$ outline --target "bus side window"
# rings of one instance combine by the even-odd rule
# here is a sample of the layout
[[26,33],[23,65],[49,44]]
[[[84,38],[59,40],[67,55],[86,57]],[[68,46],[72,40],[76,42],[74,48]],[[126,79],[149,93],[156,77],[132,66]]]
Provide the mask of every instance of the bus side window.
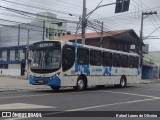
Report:
[[68,70],[74,65],[75,57],[75,48],[69,45],[64,45],[63,49],[62,50],[62,68],[64,72]]
[[128,56],[126,55],[122,55],[120,56],[121,60],[120,58],[121,62],[121,67],[123,67],[127,68],[128,66]]
[[139,62],[139,58],[137,57],[135,57],[134,66],[134,68],[138,68]]
[[134,68],[135,65],[134,64],[135,60],[133,56],[129,56],[129,66],[130,68]]
[[81,65],[85,65],[89,64],[89,49],[79,48],[78,47],[77,54],[77,63]]
[[101,66],[101,51],[94,50],[90,50],[90,65],[99,66]]
[[112,63],[114,67],[120,67],[120,54],[113,54],[112,61],[114,62]]
[[112,53],[103,52],[102,55],[102,65],[105,66],[112,66]]

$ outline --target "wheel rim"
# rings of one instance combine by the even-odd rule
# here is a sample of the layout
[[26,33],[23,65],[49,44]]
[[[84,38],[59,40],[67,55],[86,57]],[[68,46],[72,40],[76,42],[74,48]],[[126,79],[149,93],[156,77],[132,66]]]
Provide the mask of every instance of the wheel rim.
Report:
[[79,80],[78,83],[78,85],[79,89],[83,89],[84,88],[84,84],[83,80]]
[[121,85],[122,87],[126,85],[124,84],[126,84],[124,79],[121,79]]

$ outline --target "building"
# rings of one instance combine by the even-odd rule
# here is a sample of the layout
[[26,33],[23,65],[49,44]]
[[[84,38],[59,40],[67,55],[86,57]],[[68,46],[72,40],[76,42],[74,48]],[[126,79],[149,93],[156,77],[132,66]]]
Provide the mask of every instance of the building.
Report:
[[144,54],[143,64],[142,69],[142,78],[145,79],[159,79],[160,77],[160,51],[155,51],[157,52],[149,52],[148,54]]
[[66,34],[66,21],[56,19],[56,15],[52,13],[45,12],[43,13],[38,13],[36,20],[29,23],[13,25],[6,25],[2,27],[0,27],[0,75],[22,76],[25,74],[26,57],[25,57],[27,52],[26,51],[26,47],[28,43],[31,44],[35,42],[47,40],[51,40],[52,39]]
[[[66,21],[58,20],[57,21],[56,15],[52,13],[44,12],[45,13],[41,13],[37,14],[37,18],[33,21],[29,23],[18,24],[14,25],[5,25],[2,27],[0,27],[0,47],[15,46],[26,45],[28,40],[29,44],[31,44],[35,42],[46,40],[52,40],[52,39],[66,34]],[[11,44],[8,44],[9,43]]]
[[[89,45],[97,46],[101,46],[104,48],[112,49],[117,50],[128,52],[134,52],[141,53],[141,49],[140,49],[143,44],[140,40],[136,33],[132,30],[117,30],[115,31],[110,31],[104,32],[103,37],[103,41],[100,41],[100,38],[99,33],[95,32],[91,33],[86,33],[86,44]],[[25,62],[26,50],[26,44],[24,45],[9,46],[6,42],[6,47],[1,47],[0,50],[0,70],[1,74],[0,75],[8,75],[19,76],[24,75],[26,60]],[[56,40],[67,40],[73,42],[77,39],[77,42],[81,43],[81,35],[79,34],[77,35],[68,35],[60,36],[56,38],[53,39]],[[30,39],[35,37],[34,41],[38,39],[35,39],[40,37],[39,36],[35,36],[28,39],[30,40]],[[22,37],[20,40],[21,41],[25,41]],[[41,40],[39,41],[42,41],[42,36],[41,34]],[[130,49],[132,45],[133,46],[132,49]],[[0,40],[4,40],[2,39],[0,39]],[[46,35],[45,38],[46,40]]]
[[26,46],[15,46],[11,47],[1,47],[0,50],[0,75],[4,75],[19,76],[23,76],[25,73],[25,62]]
[[[122,30],[108,31],[103,33],[103,38],[101,42],[100,35],[101,33],[96,32],[90,33],[86,33],[86,37],[85,44],[99,47],[100,46],[104,48],[106,48],[116,50],[128,52],[132,52],[141,53],[141,48],[143,44],[144,46],[143,42],[142,42],[134,31],[135,30],[130,29],[128,30]],[[81,34],[77,34],[79,35],[67,35],[58,37],[53,40],[67,40],[73,42],[77,39],[77,42],[80,43],[81,43]],[[132,47],[133,46],[135,47]]]

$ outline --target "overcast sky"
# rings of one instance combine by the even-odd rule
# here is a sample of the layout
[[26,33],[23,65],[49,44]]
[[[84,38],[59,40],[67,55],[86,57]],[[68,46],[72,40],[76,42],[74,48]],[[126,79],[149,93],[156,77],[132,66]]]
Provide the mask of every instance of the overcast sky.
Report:
[[[114,5],[103,7],[97,10],[90,16],[89,20],[93,21],[91,20],[97,19],[104,22],[104,26],[105,30],[109,30],[130,29],[134,29],[137,34],[138,36],[139,34],[141,22],[141,16],[142,10],[145,12],[153,11],[157,11],[158,15],[151,15],[144,19],[144,29],[143,36],[146,37],[151,34],[152,38],[160,38],[160,29],[156,30],[160,25],[160,0],[130,0],[130,7],[128,12],[121,13],[115,14],[115,5]],[[0,6],[4,6],[21,10],[23,10],[35,13],[42,12],[52,12],[56,14],[57,14],[58,19],[59,18],[70,20],[74,20],[78,21],[79,17],[82,13],[83,0],[17,0],[0,0],[1,3]],[[0,9],[0,18],[3,19],[7,19],[17,21],[25,22],[29,22],[30,20],[29,18],[27,21],[25,17],[25,20],[20,17],[15,17],[15,14],[7,11],[1,8]],[[86,0],[87,2],[87,13],[94,9],[98,4],[102,1],[101,5],[116,2],[116,0]],[[145,42],[143,43],[149,44],[149,50],[152,51],[160,51],[160,39],[147,39],[143,41]],[[36,7],[34,8],[27,6],[23,6],[25,5],[29,5],[34,6]],[[73,29],[75,29],[75,25],[71,26],[68,26]],[[14,3],[15,2],[20,3],[19,5]],[[44,8],[42,9],[35,8],[37,7]],[[69,16],[68,14],[73,14],[73,16]],[[86,31],[91,32],[91,29]],[[24,5],[20,5],[20,4],[24,4]]]

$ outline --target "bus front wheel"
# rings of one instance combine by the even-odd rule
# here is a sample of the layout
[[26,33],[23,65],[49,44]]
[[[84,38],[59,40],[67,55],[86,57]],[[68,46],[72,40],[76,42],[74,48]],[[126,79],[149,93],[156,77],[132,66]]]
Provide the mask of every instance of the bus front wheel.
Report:
[[60,86],[50,86],[52,90],[57,91],[60,89]]
[[77,81],[77,84],[74,88],[79,91],[84,90],[86,87],[86,82],[84,78],[80,76]]

